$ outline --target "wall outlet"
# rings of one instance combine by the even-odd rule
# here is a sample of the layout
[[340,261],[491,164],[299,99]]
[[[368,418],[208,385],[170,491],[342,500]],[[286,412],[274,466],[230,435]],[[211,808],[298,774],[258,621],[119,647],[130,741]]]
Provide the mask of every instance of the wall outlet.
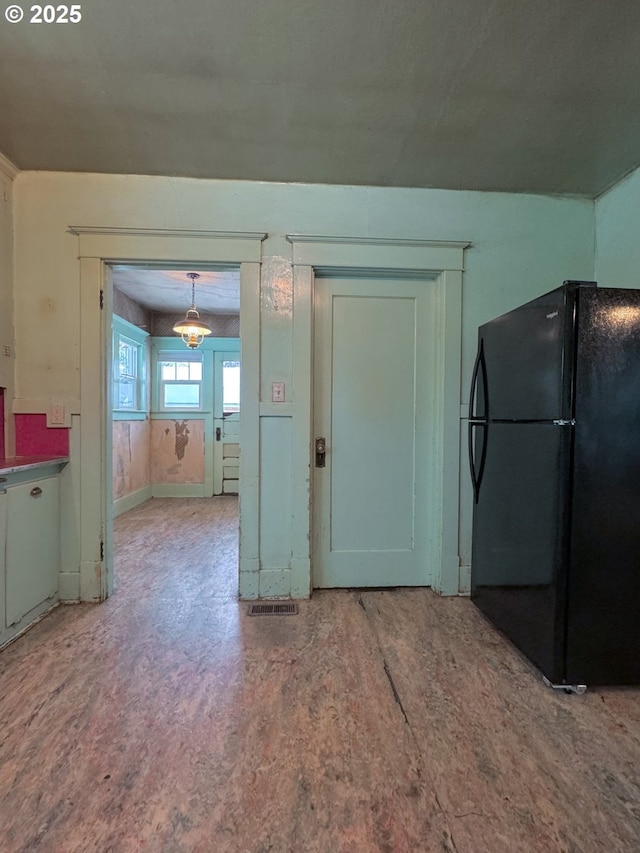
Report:
[[60,425],[64,425],[65,419],[64,405],[62,401],[53,401],[51,407],[51,416],[50,418],[51,424]]
[[272,402],[285,402],[285,382],[273,382],[272,385]]

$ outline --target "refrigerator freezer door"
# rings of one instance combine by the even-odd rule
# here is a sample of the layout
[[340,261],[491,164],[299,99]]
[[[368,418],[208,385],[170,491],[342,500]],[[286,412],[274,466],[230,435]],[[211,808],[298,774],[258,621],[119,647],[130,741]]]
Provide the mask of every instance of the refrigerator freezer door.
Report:
[[569,526],[565,511],[572,427],[547,424],[503,424],[489,423],[485,429],[476,431],[476,457],[483,451],[480,445],[486,431],[486,454],[484,471],[474,515],[471,586],[471,598],[482,612],[553,682],[564,681],[564,624],[566,555]]
[[[561,287],[484,325],[479,330],[479,343],[483,353],[486,384],[478,381],[474,415],[485,416],[492,420],[550,420],[571,418],[571,369],[573,346],[573,307],[575,288]],[[484,399],[485,386],[488,398]]]
[[640,684],[640,290],[599,289],[580,294],[576,380],[576,417],[573,486],[573,527],[567,613],[567,679],[592,684]]

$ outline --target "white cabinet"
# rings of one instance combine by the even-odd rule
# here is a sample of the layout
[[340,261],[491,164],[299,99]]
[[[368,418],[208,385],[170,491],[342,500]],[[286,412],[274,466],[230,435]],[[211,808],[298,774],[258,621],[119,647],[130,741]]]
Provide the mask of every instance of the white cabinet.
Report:
[[6,488],[6,626],[10,627],[18,622],[40,604],[55,597],[58,589],[60,565],[59,494],[59,478],[55,476]]
[[35,620],[50,609],[58,600],[59,578],[61,563],[60,508],[60,484],[59,471],[66,458],[26,463],[19,459],[5,461],[5,466],[0,468],[0,647],[23,631]]

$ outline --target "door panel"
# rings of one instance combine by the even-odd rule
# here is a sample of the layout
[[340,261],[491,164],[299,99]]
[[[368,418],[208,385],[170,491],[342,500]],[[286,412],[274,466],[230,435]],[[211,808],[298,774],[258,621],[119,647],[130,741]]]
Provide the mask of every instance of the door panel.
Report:
[[428,302],[430,293],[428,282],[350,279],[318,279],[316,290],[314,405],[315,436],[326,438],[326,467],[314,469],[314,587],[429,585],[431,568],[426,565],[430,527],[427,517],[427,491],[430,480],[429,435],[427,411],[433,390],[429,383],[432,371]]

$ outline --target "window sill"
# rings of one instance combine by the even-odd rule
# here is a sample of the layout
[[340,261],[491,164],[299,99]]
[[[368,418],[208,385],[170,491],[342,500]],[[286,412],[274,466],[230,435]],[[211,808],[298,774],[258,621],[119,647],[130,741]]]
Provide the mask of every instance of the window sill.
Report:
[[112,419],[115,421],[121,421],[144,420],[148,418],[149,414],[148,412],[136,410],[112,410]]
[[201,419],[211,414],[211,410],[201,409],[179,409],[162,410],[155,410],[150,412],[150,417],[154,419],[196,418]]

